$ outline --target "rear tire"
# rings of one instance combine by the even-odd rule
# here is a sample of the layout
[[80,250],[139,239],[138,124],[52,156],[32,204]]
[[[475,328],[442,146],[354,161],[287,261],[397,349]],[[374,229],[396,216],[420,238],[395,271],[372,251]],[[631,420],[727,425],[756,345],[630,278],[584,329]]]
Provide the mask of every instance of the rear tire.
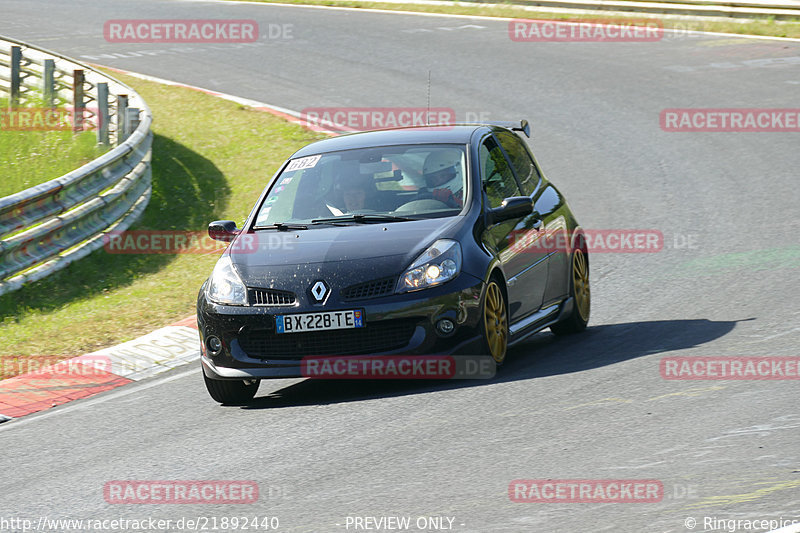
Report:
[[574,250],[572,254],[569,285],[570,289],[569,293],[573,300],[573,309],[568,317],[550,327],[551,331],[556,335],[566,335],[578,333],[586,329],[590,317],[591,299],[589,280],[589,267],[588,254],[583,246]]
[[217,380],[209,378],[204,374],[204,381],[209,394],[216,401],[222,404],[229,405],[241,405],[246,403],[253,399],[260,385],[260,380],[256,379],[252,380]]

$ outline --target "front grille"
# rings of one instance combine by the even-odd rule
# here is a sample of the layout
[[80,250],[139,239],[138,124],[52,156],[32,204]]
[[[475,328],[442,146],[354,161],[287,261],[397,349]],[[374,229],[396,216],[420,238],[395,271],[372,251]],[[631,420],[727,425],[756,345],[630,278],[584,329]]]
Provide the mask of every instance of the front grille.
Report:
[[384,278],[382,279],[374,280],[353,285],[346,288],[341,291],[341,296],[343,300],[356,300],[374,298],[393,293],[395,285],[395,278]]
[[296,297],[294,293],[275,289],[267,289],[257,288],[248,290],[248,298],[251,305],[261,305],[268,306],[272,305],[276,306],[285,305],[291,305],[295,303]]
[[247,332],[241,335],[238,340],[243,351],[252,357],[265,358],[299,358],[307,356],[328,355],[360,355],[383,352],[401,348],[407,345],[414,333],[416,320],[403,319],[374,322],[362,328],[313,332],[280,334],[261,330]]

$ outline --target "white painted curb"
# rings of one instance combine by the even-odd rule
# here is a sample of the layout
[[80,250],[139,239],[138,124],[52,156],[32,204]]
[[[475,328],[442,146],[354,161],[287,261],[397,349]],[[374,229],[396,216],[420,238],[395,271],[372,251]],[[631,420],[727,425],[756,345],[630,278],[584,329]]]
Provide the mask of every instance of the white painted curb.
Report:
[[199,359],[200,354],[198,330],[184,326],[166,326],[136,339],[122,344],[77,357],[70,361],[78,362],[84,359],[96,360],[109,358],[111,367],[109,371],[115,375],[136,381],[165,372],[179,366]]

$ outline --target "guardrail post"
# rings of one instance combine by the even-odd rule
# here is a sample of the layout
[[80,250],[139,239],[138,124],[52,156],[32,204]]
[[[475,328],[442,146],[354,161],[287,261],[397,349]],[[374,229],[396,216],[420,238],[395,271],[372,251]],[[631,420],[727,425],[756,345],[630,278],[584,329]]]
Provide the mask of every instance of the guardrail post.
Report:
[[126,138],[138,128],[139,122],[140,108],[130,107],[127,110],[126,121],[128,134],[127,134]]
[[121,144],[128,137],[127,122],[128,96],[121,94],[117,96],[117,140],[116,138],[117,145]]
[[83,131],[84,125],[84,110],[85,106],[84,99],[84,71],[81,69],[75,69],[73,72],[73,133],[78,133]]
[[10,83],[10,104],[12,108],[18,107],[21,93],[21,67],[22,51],[20,46],[11,46],[11,57],[10,72],[11,76]]
[[[13,291],[62,269],[104,244],[99,237],[111,227],[122,231],[141,216],[151,196],[152,115],[146,104],[133,89],[120,85],[100,72],[65,58],[48,55],[43,58],[41,79],[25,81],[39,69],[28,67],[35,62],[28,54],[35,53],[40,57],[48,52],[26,44],[0,39],[5,50],[7,70],[3,98],[10,104],[12,65],[13,67],[14,105],[67,106],[74,104],[74,115],[69,128],[81,131],[96,123],[101,139],[123,144],[87,164],[60,177],[0,199],[0,295]],[[133,101],[137,108],[129,108],[129,94]],[[115,92],[127,93],[117,99]],[[98,109],[94,110],[93,101],[97,101]],[[132,132],[132,126],[142,133]],[[131,146],[124,146],[124,138]]]
[[109,128],[108,124],[110,117],[109,111],[108,90],[108,84],[105,82],[101,82],[97,84],[97,100],[98,110],[96,118],[97,122],[97,140],[99,144],[109,145]]
[[45,59],[44,62],[43,70],[42,91],[44,99],[44,103],[46,107],[55,107],[55,63],[53,59]]

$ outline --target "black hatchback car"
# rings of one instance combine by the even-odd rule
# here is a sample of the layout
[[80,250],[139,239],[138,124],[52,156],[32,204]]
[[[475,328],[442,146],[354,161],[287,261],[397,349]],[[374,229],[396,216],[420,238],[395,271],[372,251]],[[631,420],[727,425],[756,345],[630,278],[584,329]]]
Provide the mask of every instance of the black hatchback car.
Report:
[[[241,229],[231,221],[215,221],[208,227],[212,238],[231,242],[200,291],[197,308],[204,376],[210,395],[220,403],[243,403],[254,397],[261,378],[300,377],[303,358],[318,356],[418,356],[447,354],[490,355],[498,365],[504,361],[508,347],[547,327],[558,335],[584,330],[590,311],[589,270],[585,237],[561,193],[545,178],[526,142],[516,132],[530,133],[527,121],[520,122],[407,128],[350,134],[314,142],[292,155],[269,182]],[[560,233],[565,246],[539,245]]]

